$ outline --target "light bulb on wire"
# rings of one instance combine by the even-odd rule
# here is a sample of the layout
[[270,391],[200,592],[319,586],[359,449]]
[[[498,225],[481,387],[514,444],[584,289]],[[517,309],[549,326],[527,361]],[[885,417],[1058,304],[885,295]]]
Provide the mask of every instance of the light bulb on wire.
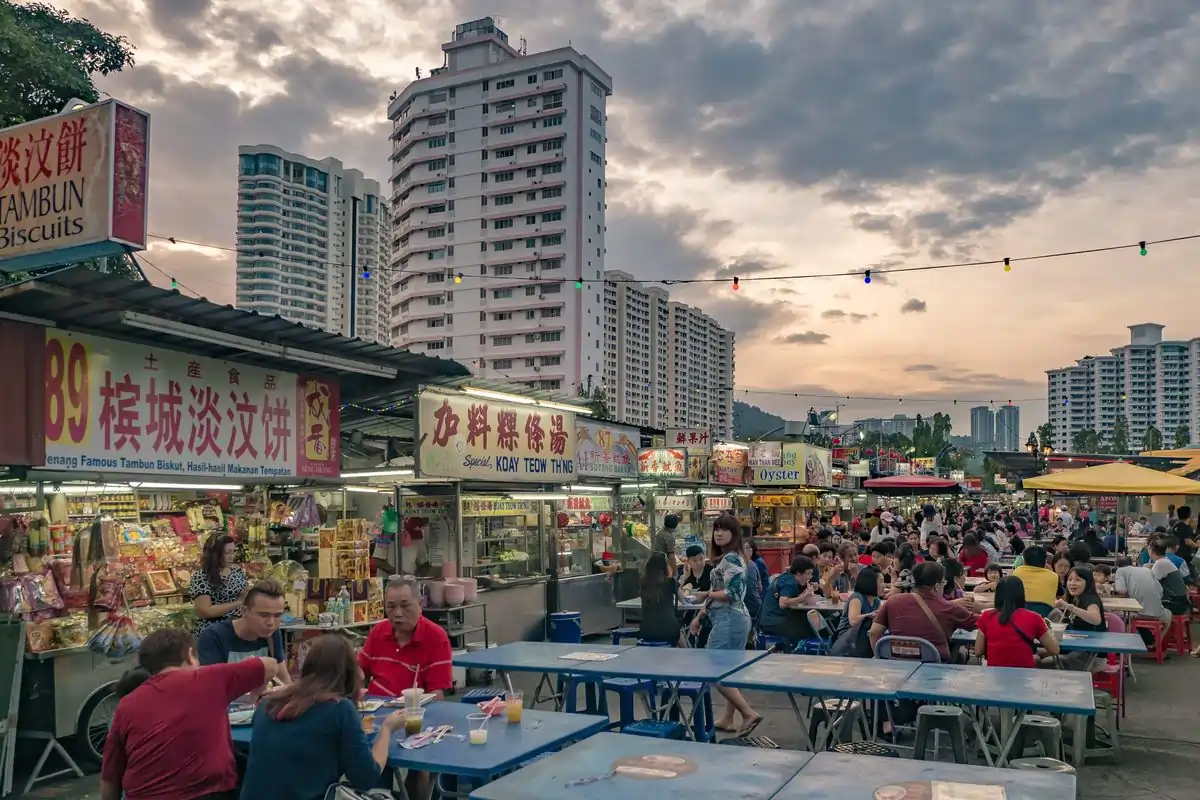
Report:
[[454,275],[454,282],[457,284],[461,284],[463,277],[463,273],[460,272]]
[[1011,268],[1010,258],[1008,257],[1003,258],[1004,270],[1006,273],[1011,272],[1012,266]]
[[871,284],[871,270],[867,269],[864,273],[864,284]]
[[575,289],[583,289],[584,284],[581,276],[575,282]]
[[1147,244],[1144,240],[1139,242],[1140,254],[1142,256],[1147,256],[1148,254]]
[[732,285],[731,287],[733,291],[738,291],[740,287],[739,284],[739,278],[735,276],[732,280]]

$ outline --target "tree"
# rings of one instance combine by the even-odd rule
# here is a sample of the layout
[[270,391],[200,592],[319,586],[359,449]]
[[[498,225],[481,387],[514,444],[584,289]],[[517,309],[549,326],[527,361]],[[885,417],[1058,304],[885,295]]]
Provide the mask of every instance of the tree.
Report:
[[94,75],[107,75],[133,65],[133,49],[126,38],[105,33],[86,20],[73,18],[65,12],[42,3],[17,4],[10,0],[0,0],[0,86],[0,128],[56,114],[73,98],[93,103],[100,98],[92,79]]
[[1144,433],[1142,442],[1143,450],[1157,450],[1162,449],[1163,443],[1163,435],[1156,426],[1150,425]]
[[1025,446],[1027,450],[1034,451],[1038,450],[1039,446],[1038,438],[1036,433],[1031,431],[1026,441]]
[[1173,441],[1175,449],[1185,449],[1190,443],[1190,430],[1188,425],[1181,425],[1175,429],[1173,436]]
[[1110,449],[1112,453],[1122,455],[1127,454],[1129,450],[1129,428],[1127,418],[1123,415],[1119,415],[1114,424],[1110,440]]
[[1039,447],[1043,450],[1047,448],[1053,450],[1054,446],[1054,430],[1053,426],[1048,421],[1037,428],[1037,435],[1039,442]]
[[577,396],[586,400],[583,404],[591,408],[593,415],[599,419],[612,419],[607,394],[602,385],[592,385],[592,379],[589,375],[586,384],[580,384]]
[[1075,432],[1072,436],[1071,452],[1087,454],[1100,452],[1100,438],[1098,433],[1093,429],[1089,428],[1085,428]]

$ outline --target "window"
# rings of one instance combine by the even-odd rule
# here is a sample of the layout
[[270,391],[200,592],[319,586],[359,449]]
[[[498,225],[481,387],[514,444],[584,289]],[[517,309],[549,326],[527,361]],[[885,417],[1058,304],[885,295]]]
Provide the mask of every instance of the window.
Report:
[[[489,128],[485,125],[481,130],[481,138],[488,138],[489,132]],[[486,106],[484,106],[484,114],[486,114]]]
[[503,195],[494,198],[494,205],[498,206],[505,205],[511,205],[514,201],[514,195]]
[[552,308],[543,308],[540,313],[542,318],[559,317],[561,316],[562,309],[557,307]]
[[499,265],[494,267],[493,268],[493,274],[498,276],[509,275],[513,274],[513,265]]
[[500,126],[499,131],[499,135],[504,135],[513,134],[515,126],[510,124]]
[[430,117],[428,121],[429,126],[437,126],[446,124],[448,119],[447,115],[444,113]]
[[591,90],[594,95],[603,97],[603,88],[598,84],[592,81],[591,86]]
[[428,320],[427,321],[427,328],[445,327],[445,318],[437,318]]
[[427,146],[431,149],[444,146],[446,145],[446,136],[431,137],[427,142]]
[[590,160],[595,164],[599,165],[603,165],[603,159],[599,155],[594,152],[590,152]]
[[493,321],[507,321],[513,318],[513,312],[499,312],[493,314]]
[[563,165],[559,163],[541,166],[541,175],[557,174],[563,172]]
[[439,295],[427,298],[427,305],[432,306],[440,306],[445,304],[445,298]]
[[562,219],[562,211],[554,211],[552,212],[547,212],[542,214],[541,221],[544,223],[548,222],[561,221]]
[[435,204],[427,207],[427,213],[431,215],[439,213],[444,213],[446,210],[446,204]]
[[526,296],[533,296],[537,294],[537,287],[532,285],[525,287],[525,292]]
[[561,293],[561,283],[550,283],[548,284],[543,284],[539,285],[540,292],[543,294]]
[[455,143],[455,132],[450,132],[448,135],[448,141],[451,143]]
[[538,240],[535,236],[534,238],[527,238],[525,241],[525,247],[528,249],[532,249],[537,247]]
[[594,122],[599,124],[603,124],[603,116],[600,110],[594,106],[590,106],[590,119]]
[[527,168],[525,172],[527,178],[532,178],[537,177],[538,171],[537,173],[537,168]]
[[542,356],[540,359],[540,366],[557,366],[561,364],[561,356]]
[[590,137],[595,141],[599,143],[603,143],[603,135],[598,131],[594,129],[590,129],[589,132]]
[[[526,358],[524,362],[526,367],[532,367],[536,366],[536,358]],[[526,342],[531,342],[536,340],[536,335],[526,335]]]
[[482,82],[482,91],[484,92],[488,92],[489,90],[489,81],[486,80]]
[[446,236],[446,230],[443,226],[438,228],[432,228],[427,231],[427,238],[438,238]]
[[545,342],[555,342],[560,341],[562,335],[561,331],[551,331],[549,332],[542,332],[540,335],[540,341]]
[[511,88],[515,86],[515,79],[504,79],[496,82],[495,87],[496,90],[500,90],[508,88]]
[[541,261],[541,268],[544,270],[553,270],[562,268],[562,259],[556,259],[546,259]]
[[561,79],[563,76],[563,69],[559,68],[554,70],[548,70],[543,73],[543,80],[546,81]]
[[427,260],[442,260],[445,256],[445,250],[437,250],[427,251]]
[[552,127],[562,126],[563,120],[561,116],[557,116],[543,120],[543,127],[547,128]]
[[562,241],[561,233],[556,235],[542,237],[541,242],[543,246],[561,245]]
[[561,150],[563,146],[563,138],[558,138],[543,142],[541,148],[543,152],[547,152],[557,150]]
[[493,243],[493,251],[504,251],[513,249],[513,243],[510,239],[510,241],[505,241]]
[[548,199],[562,197],[562,187],[551,188],[542,190],[541,195],[542,199]]
[[513,365],[512,359],[497,359],[492,362],[492,367],[497,370],[507,370],[512,369]]
[[526,151],[527,155],[535,155],[537,152],[537,144],[532,144],[527,146]]
[[513,228],[513,218],[497,219],[493,221],[493,229]]
[[495,346],[508,346],[512,344],[512,336],[494,336],[491,343]]
[[530,225],[537,224],[537,215],[527,215],[525,218],[525,224]]
[[444,103],[447,99],[447,94],[444,90],[439,92],[431,92],[429,95],[429,103],[432,104]]
[[447,158],[438,158],[440,159],[435,159],[427,163],[427,171],[436,171],[445,169],[447,165]]
[[536,313],[534,309],[530,309],[525,311],[525,319],[532,320],[536,318]]
[[515,155],[515,150],[512,148],[503,148],[495,151],[495,157],[499,159],[502,158],[513,158]]
[[427,193],[431,194],[444,192],[446,189],[446,185],[444,181],[438,181],[427,185]]
[[426,344],[426,350],[429,351],[436,350],[440,350],[445,348],[445,341],[437,341],[435,342],[430,342]]
[[426,274],[426,279],[427,283],[433,283],[444,282],[445,278],[443,273],[437,272],[439,273],[430,273]]
[[516,106],[515,101],[504,101],[493,104],[493,110],[497,113],[501,113],[514,111]]
[[515,175],[513,171],[504,171],[496,173],[493,177],[494,182],[508,182],[514,180]]
[[512,288],[507,288],[505,289],[501,289],[493,290],[493,299],[508,299],[512,297]]
[[563,92],[556,92],[543,95],[542,98],[542,106],[543,110],[547,110],[561,108],[563,105]]
[[528,98],[526,102],[527,102],[527,108],[536,108],[538,104],[538,100],[535,98]]

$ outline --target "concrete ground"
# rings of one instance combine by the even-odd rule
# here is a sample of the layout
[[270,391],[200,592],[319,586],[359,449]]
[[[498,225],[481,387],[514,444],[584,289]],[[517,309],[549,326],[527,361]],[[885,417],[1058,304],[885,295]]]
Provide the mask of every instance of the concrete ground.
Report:
[[[1200,796],[1200,707],[1196,694],[1200,681],[1200,659],[1173,657],[1161,666],[1142,659],[1135,663],[1137,682],[1129,685],[1127,718],[1121,724],[1123,755],[1120,765],[1090,763],[1079,772],[1080,797],[1089,800],[1197,800]],[[769,737],[785,748],[799,748],[800,739],[795,719],[784,695],[752,692],[746,695],[752,706],[764,714],[765,720],[755,734]],[[20,798],[70,798],[74,800],[99,800],[98,779],[94,774],[82,779],[62,780],[41,785],[27,795],[19,795],[24,779],[19,775],[15,785]],[[22,763],[31,766],[33,756],[22,750],[18,757],[18,774]],[[518,687],[532,694],[534,680],[518,679]],[[717,697],[718,714],[723,701]]]

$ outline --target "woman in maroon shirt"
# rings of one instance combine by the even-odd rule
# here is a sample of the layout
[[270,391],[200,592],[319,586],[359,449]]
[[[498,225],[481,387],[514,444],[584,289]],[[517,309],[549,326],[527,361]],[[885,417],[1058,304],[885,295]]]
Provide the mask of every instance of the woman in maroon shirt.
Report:
[[236,796],[237,776],[228,719],[228,706],[233,700],[262,688],[278,666],[275,659],[252,657],[240,662],[199,667],[191,634],[177,630],[160,630],[145,637],[138,652],[138,666],[124,675],[115,690],[120,700],[105,744],[101,775],[101,800],[136,800],[231,800]]

